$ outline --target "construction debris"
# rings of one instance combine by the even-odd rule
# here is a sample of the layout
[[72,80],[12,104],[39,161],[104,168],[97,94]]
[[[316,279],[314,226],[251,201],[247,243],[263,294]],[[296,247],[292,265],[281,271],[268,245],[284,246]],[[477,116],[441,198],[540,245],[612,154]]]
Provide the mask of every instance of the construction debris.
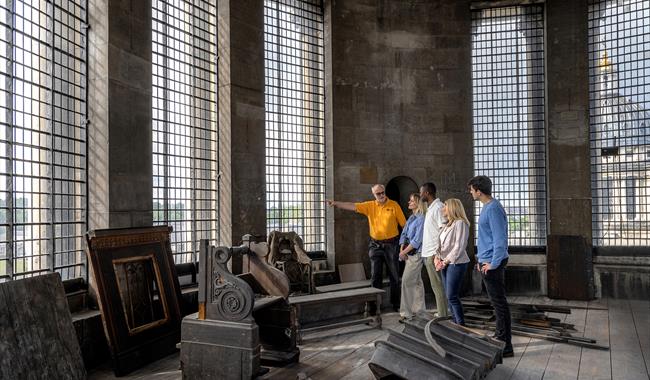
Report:
[[[567,307],[535,304],[510,304],[512,323],[512,334],[539,339],[543,339],[559,343],[565,343],[590,348],[608,350],[608,346],[599,345],[595,339],[584,337],[573,336],[572,332],[577,332],[573,324],[564,323],[558,318],[550,317],[545,313],[549,312],[567,314],[571,314],[571,309]],[[470,301],[463,300],[463,306],[466,324],[469,327],[495,331],[495,316],[489,300],[475,299]]]

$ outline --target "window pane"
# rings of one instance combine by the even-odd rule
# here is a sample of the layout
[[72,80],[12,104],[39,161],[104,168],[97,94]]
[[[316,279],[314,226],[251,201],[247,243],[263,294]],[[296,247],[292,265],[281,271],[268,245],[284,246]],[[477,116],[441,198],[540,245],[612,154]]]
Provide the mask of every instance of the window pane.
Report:
[[[487,175],[493,180],[493,195],[500,200],[507,212],[509,224],[509,245],[533,247],[546,245],[546,199],[544,101],[544,33],[543,6],[519,6],[517,7],[486,9],[472,12],[472,60],[474,161],[475,175]],[[477,223],[481,204],[476,202],[475,218]]]
[[589,6],[590,127],[592,194],[593,246],[650,246],[650,38],[650,0],[601,1],[591,0]]
[[1,51],[0,74],[0,281],[37,275],[49,271],[59,272],[64,279],[86,276],[83,235],[86,229],[86,38],[86,0],[68,1],[55,2],[33,2],[17,1],[0,6]]
[[152,0],[152,51],[153,163],[153,182],[154,224],[159,225],[167,224],[172,226],[172,249],[176,263],[196,262],[199,239],[216,240],[218,231],[217,198],[218,175],[217,120],[217,23],[216,2],[198,0],[191,3],[162,0]]
[[294,231],[303,239],[307,251],[325,250],[326,235],[325,228],[325,162],[323,36],[323,8],[321,0],[266,0],[264,14],[265,46],[266,164],[267,230]]

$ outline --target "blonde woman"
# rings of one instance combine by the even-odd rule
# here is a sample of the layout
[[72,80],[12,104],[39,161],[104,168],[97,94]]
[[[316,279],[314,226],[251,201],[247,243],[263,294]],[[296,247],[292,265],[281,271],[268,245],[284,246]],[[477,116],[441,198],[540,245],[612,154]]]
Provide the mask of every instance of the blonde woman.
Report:
[[444,202],[444,206],[442,210],[443,215],[447,218],[448,222],[440,234],[440,244],[439,253],[434,260],[436,263],[436,269],[441,271],[443,282],[449,305],[451,309],[453,319],[456,324],[465,325],[463,309],[459,296],[464,276],[470,261],[466,251],[469,234],[469,223],[463,206],[460,200],[455,198],[451,198]]
[[423,233],[424,219],[427,208],[426,203],[422,201],[419,194],[414,193],[409,196],[408,209],[413,213],[407,221],[400,237],[400,246],[399,259],[405,262],[405,267],[402,278],[400,312],[400,322],[411,318],[417,313],[425,310],[424,288],[421,276],[422,265],[421,250]]

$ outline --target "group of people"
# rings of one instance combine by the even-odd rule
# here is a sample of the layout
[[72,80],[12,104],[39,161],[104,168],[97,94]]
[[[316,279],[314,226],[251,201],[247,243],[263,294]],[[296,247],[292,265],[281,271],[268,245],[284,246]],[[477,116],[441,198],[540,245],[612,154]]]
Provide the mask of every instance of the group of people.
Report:
[[[428,182],[421,186],[419,193],[410,194],[408,205],[411,215],[406,219],[398,203],[388,198],[383,185],[377,184],[371,188],[375,200],[354,203],[328,200],[327,205],[364,214],[368,218],[370,236],[369,251],[371,266],[371,285],[376,288],[382,288],[383,265],[386,264],[390,285],[390,299],[394,310],[400,312],[400,321],[404,321],[425,310],[424,287],[421,275],[422,265],[426,268],[435,297],[438,317],[447,317],[451,309],[452,320],[459,325],[465,325],[464,315],[460,296],[463,280],[470,262],[467,250],[470,223],[460,200],[456,198],[447,199],[444,203],[436,196],[436,187],[434,183]],[[507,216],[501,203],[492,197],[492,182],[487,176],[475,176],[468,181],[468,190],[474,200],[480,201],[483,205],[478,224],[477,262],[476,268],[480,273],[496,315],[496,329],[494,337],[506,343],[503,356],[512,356],[511,325],[509,306],[505,294],[505,268],[508,262],[507,243]],[[400,291],[398,267],[400,260],[405,262]]]

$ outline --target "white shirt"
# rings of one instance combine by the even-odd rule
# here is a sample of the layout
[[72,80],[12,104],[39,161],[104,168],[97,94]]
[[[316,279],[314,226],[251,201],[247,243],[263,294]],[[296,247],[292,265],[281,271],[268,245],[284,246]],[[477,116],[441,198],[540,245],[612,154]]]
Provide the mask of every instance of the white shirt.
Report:
[[439,236],[441,229],[446,223],[446,221],[442,214],[442,209],[444,205],[437,197],[429,206],[425,217],[421,253],[421,257],[430,257],[435,255],[440,243]]

